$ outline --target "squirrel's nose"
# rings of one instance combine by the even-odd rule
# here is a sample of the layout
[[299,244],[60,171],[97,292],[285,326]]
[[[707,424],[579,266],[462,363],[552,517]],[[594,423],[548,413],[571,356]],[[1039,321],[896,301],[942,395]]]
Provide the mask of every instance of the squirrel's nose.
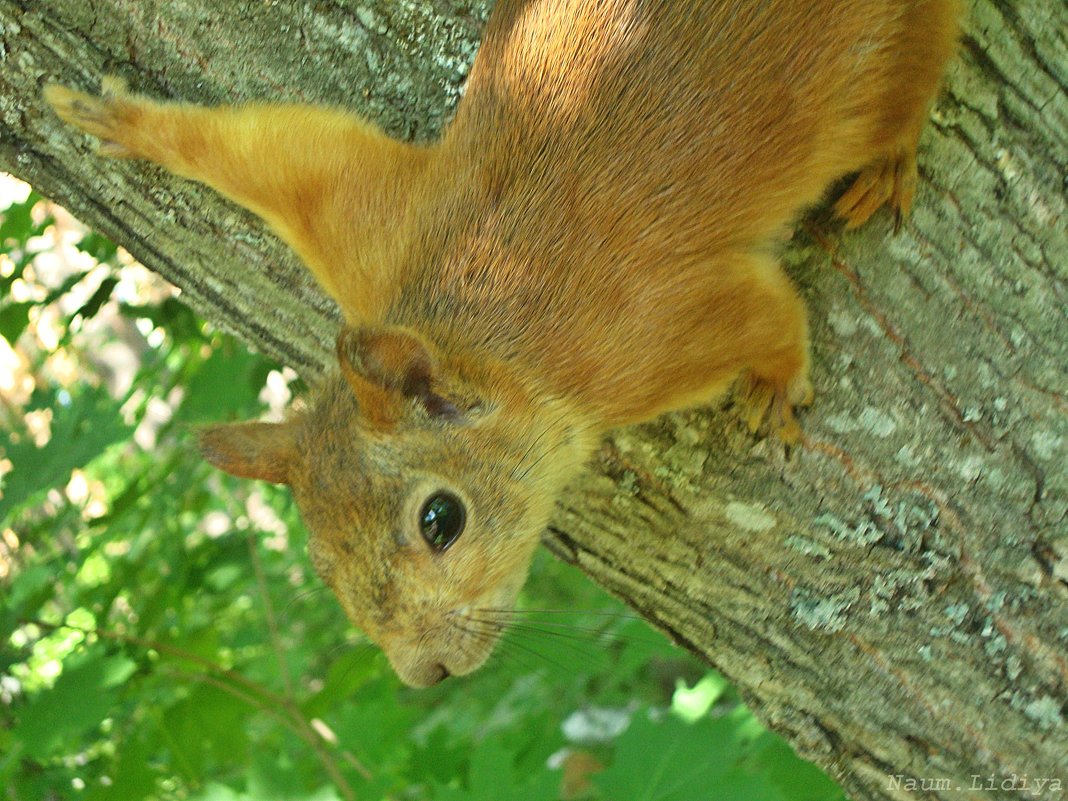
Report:
[[413,686],[424,687],[436,685],[451,675],[450,671],[441,663],[430,663],[418,668],[407,676],[402,676],[402,679]]
[[404,664],[394,663],[394,668],[401,679],[405,684],[415,688],[423,688],[435,685],[452,675],[451,671],[442,663],[428,662],[417,662]]

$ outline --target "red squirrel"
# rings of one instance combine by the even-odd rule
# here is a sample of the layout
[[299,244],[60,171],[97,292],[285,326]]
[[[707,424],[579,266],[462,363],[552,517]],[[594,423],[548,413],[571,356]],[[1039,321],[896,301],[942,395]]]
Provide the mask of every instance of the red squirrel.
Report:
[[307,526],[313,563],[357,626],[382,647],[402,681],[419,687],[474,670],[487,660],[505,625],[557,496],[610,429],[713,400],[736,382],[747,422],[792,443],[800,435],[793,408],[811,400],[806,309],[773,254],[800,210],[817,202],[833,179],[860,171],[833,209],[851,228],[886,204],[899,219],[908,212],[916,188],[916,144],[958,32],[958,0],[498,0],[454,119],[438,142],[425,146],[403,143],[345,111],[302,105],[255,104],[214,108],[153,102],[106,78],[102,98],[51,85],[44,96],[64,120],[99,138],[103,155],[149,160],[214,188],[263,217],[298,254],[343,311],[345,324],[337,339],[338,375],[325,380],[314,402],[281,423],[252,422],[208,427],[199,438],[206,459],[232,474],[290,485]]

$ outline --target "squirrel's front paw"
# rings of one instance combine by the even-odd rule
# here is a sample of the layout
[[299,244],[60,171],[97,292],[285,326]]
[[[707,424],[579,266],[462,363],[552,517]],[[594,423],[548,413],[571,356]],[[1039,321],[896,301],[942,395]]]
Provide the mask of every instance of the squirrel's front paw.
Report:
[[894,214],[894,233],[899,230],[912,205],[918,178],[915,154],[912,150],[877,160],[860,171],[850,188],[834,204],[834,212],[846,221],[846,229],[852,229],[861,225],[885,203]]
[[775,436],[788,445],[796,443],[801,438],[801,430],[794,415],[794,407],[811,405],[813,397],[813,389],[806,372],[802,371],[786,383],[758,377],[750,373],[743,378],[738,399],[749,428],[754,433],[765,427],[770,435]]
[[140,110],[137,102],[126,93],[125,82],[118,78],[109,76],[102,81],[102,96],[94,96],[75,91],[57,84],[49,84],[44,90],[44,98],[64,121],[98,138],[100,142],[98,149],[102,155],[118,158],[136,158],[142,156],[136,144],[136,129]]

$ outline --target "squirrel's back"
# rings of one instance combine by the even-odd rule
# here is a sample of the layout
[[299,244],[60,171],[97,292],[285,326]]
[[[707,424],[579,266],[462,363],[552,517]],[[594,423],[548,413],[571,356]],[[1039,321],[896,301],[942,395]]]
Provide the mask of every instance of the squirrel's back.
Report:
[[[832,179],[874,161],[903,141],[914,148],[917,108],[923,113],[954,44],[957,14],[956,0],[769,0],[762,2],[635,0],[503,0],[496,10],[470,77],[464,101],[429,173],[427,205],[414,208],[421,234],[408,255],[410,280],[389,320],[426,330],[447,349],[484,346],[548,370],[550,384],[572,394],[615,396],[614,422],[638,419],[673,406],[654,397],[638,398],[629,388],[665,358],[656,345],[695,333],[686,302],[698,283],[747,281],[723,261],[767,248],[803,207],[816,201]],[[676,381],[681,396],[700,389]]]

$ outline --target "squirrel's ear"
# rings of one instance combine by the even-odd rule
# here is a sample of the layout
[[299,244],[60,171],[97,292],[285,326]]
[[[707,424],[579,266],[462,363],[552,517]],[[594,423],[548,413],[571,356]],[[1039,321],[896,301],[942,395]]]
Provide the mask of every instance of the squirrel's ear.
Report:
[[435,391],[440,382],[435,359],[429,346],[415,334],[398,327],[366,327],[356,328],[345,326],[337,338],[337,356],[343,374],[359,402],[361,413],[374,425],[385,427],[396,423],[404,413],[407,399],[415,399],[430,416],[457,422],[462,417],[458,408]]
[[275,423],[247,422],[206,427],[198,432],[198,444],[204,458],[215,466],[235,476],[262,480],[278,484],[288,484],[290,473],[295,461],[296,449],[293,422]]

